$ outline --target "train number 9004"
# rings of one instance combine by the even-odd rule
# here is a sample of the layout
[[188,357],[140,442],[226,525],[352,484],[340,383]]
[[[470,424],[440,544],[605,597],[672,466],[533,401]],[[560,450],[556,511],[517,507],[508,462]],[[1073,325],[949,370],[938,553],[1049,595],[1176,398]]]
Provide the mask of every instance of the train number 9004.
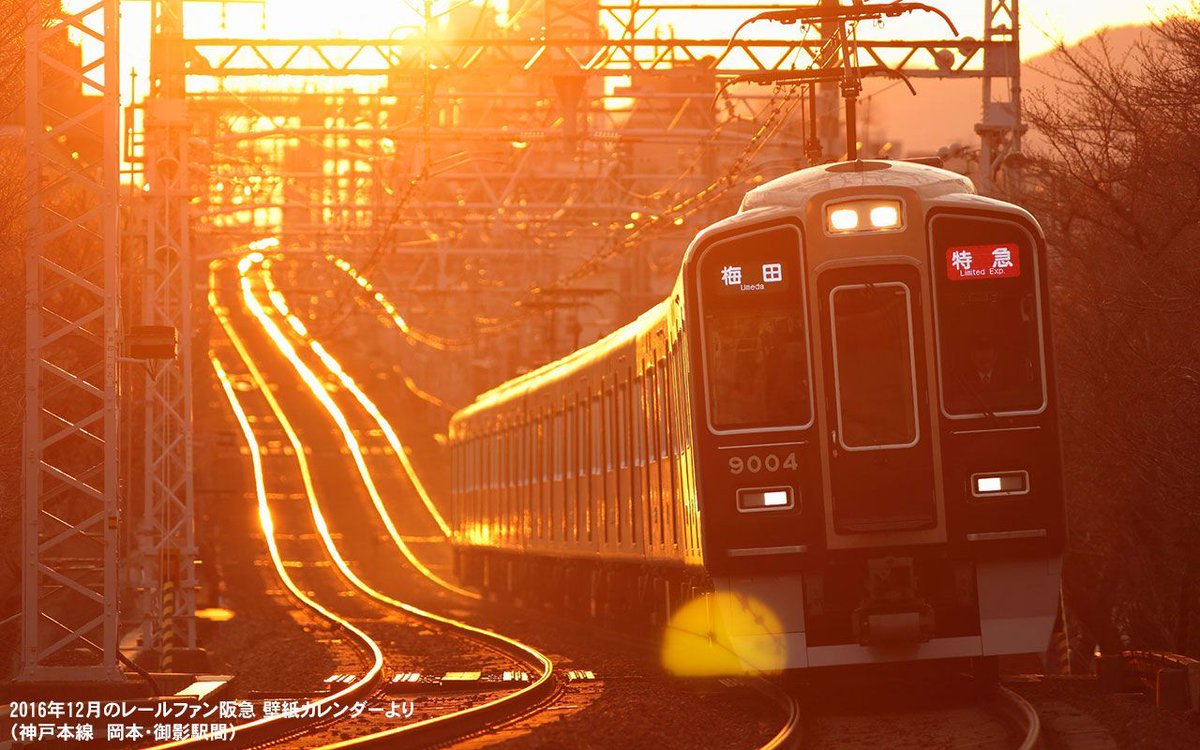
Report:
[[764,471],[775,472],[781,469],[788,470],[796,470],[798,465],[795,452],[791,452],[782,457],[773,453],[762,456],[755,454],[744,458],[739,456],[731,457],[728,464],[731,475],[738,475],[746,472],[754,474]]

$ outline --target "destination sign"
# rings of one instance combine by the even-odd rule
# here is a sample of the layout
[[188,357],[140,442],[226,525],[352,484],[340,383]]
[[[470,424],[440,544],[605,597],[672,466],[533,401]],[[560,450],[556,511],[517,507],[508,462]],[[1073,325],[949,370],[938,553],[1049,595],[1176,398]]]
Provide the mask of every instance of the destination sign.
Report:
[[717,283],[723,293],[738,293],[749,294],[787,290],[791,284],[792,264],[781,261],[775,263],[769,259],[765,262],[747,259],[745,262],[736,260],[714,266],[712,272],[718,276]]
[[952,281],[983,280],[1020,277],[1020,259],[1019,246],[1013,243],[950,247],[946,253],[946,267],[948,279]]

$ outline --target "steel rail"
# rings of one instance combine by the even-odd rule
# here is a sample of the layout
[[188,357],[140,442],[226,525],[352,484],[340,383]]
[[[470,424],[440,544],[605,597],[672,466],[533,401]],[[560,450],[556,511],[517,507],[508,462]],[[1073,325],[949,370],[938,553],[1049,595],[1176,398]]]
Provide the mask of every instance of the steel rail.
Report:
[[[440,531],[443,539],[451,537],[451,528],[437,508],[424,484],[417,474],[395,430],[381,411],[366,395],[337,359],[322,346],[319,341],[309,335],[302,322],[290,312],[284,293],[276,288],[272,275],[265,261],[261,271],[261,277],[269,298],[276,311],[286,319],[291,327],[308,347],[320,360],[328,372],[334,375],[345,389],[349,390],[356,401],[370,416],[387,440],[402,468],[407,479],[419,497],[425,509]],[[470,598],[479,598],[475,592],[467,592]]]
[[1005,719],[1022,735],[1022,740],[1018,750],[1033,750],[1042,746],[1042,738],[1040,717],[1031,703],[1023,697],[1011,690],[1002,686],[997,686],[995,694],[996,701]]
[[785,715],[785,722],[778,732],[764,744],[760,746],[760,750],[796,750],[802,746],[803,740],[800,708],[797,699],[778,684],[764,677],[749,680],[749,684],[765,696],[775,701]]
[[[430,581],[450,592],[477,600],[478,594],[444,580],[420,561],[404,541],[388,511],[369,471],[359,440],[344,413],[332,399],[320,378],[301,358],[278,324],[273,321],[254,294],[250,278],[245,275],[251,266],[263,261],[262,253],[254,253],[239,262],[240,281],[243,300],[247,309],[257,320],[278,351],[289,363],[313,396],[334,422],[348,448],[349,454],[377,513],[393,543],[409,563]],[[298,334],[304,330],[301,322],[293,316],[288,325]]]
[[[478,705],[417,722],[326,746],[335,747],[389,745],[400,739],[408,743],[437,744],[475,732],[479,729],[518,718],[552,700],[562,687],[553,674],[553,661],[539,651],[513,638],[451,618],[432,613],[377,591],[351,570],[334,542],[312,487],[303,445],[274,396],[269,394],[268,399],[279,422],[293,441],[294,452],[303,468],[306,489],[319,533],[334,563],[345,578],[371,598],[439,627],[458,631],[480,644],[524,664],[540,674],[529,686]],[[306,367],[286,340],[280,345],[281,331],[254,296],[243,270],[239,268],[242,278],[243,298],[250,313],[256,318],[292,365]],[[246,364],[263,395],[271,393],[265,380],[251,359]],[[343,432],[348,448],[361,459],[361,448],[350,432]],[[248,358],[249,354],[239,338],[238,349]],[[418,570],[430,577],[421,566]]]
[[[233,387],[232,381],[215,353],[210,352],[210,364],[243,434],[251,459],[259,518],[272,563],[279,578],[294,599],[346,633],[371,655],[371,666],[362,677],[341,690],[314,701],[308,701],[306,707],[318,708],[345,700],[356,700],[376,691],[382,681],[383,655],[379,645],[359,628],[317,602],[300,589],[287,571],[278,548],[274,524],[267,499],[260,446],[244,408]],[[272,742],[299,732],[311,731],[313,724],[324,723],[318,718],[285,716],[281,714],[233,726],[233,735],[238,745]],[[220,739],[214,732],[197,737],[154,745],[150,750],[164,750],[187,747]]]

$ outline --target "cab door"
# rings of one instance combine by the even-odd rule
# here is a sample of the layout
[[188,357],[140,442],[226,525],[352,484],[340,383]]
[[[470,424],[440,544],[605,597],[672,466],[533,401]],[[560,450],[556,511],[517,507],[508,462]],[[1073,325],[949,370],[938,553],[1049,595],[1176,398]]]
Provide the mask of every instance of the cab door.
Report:
[[904,265],[874,265],[829,269],[817,278],[825,381],[826,434],[824,438],[829,469],[832,530],[836,535],[925,530],[938,526],[938,518],[928,400],[920,277],[915,267]]

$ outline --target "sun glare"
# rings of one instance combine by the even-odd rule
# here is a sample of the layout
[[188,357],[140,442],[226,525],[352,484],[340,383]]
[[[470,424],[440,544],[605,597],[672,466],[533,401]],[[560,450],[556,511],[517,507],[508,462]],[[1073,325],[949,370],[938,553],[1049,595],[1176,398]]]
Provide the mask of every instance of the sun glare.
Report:
[[[273,36],[290,37],[322,37],[383,38],[403,36],[422,27],[423,3],[419,0],[340,0],[336,4],[324,0],[267,0],[265,10],[268,28]],[[442,0],[433,5],[434,13],[444,12],[448,3]],[[244,32],[242,28],[229,28],[233,36]],[[256,30],[252,28],[244,30],[247,34]],[[255,19],[246,19],[255,24]]]

